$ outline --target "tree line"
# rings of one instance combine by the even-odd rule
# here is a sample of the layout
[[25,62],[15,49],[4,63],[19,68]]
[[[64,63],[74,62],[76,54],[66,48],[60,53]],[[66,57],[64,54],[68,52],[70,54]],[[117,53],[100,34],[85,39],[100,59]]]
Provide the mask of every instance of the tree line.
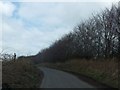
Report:
[[39,62],[63,62],[71,59],[74,58],[90,59],[107,58],[120,58],[120,6],[119,4],[117,5],[112,5],[111,9],[107,8],[100,13],[92,16],[92,17],[85,21],[79,24],[74,28],[73,32],[69,32],[71,33],[65,35],[60,39],[56,41],[48,48],[44,49],[37,54],[34,58],[36,63]]

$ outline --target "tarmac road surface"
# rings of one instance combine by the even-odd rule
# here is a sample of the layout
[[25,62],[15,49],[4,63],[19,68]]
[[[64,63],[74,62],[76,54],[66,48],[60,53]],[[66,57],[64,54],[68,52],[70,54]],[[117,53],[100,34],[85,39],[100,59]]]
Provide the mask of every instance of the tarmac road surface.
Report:
[[39,68],[43,71],[44,75],[44,77],[41,85],[40,88],[95,88],[89,84],[88,83],[81,80],[75,76],[71,74],[58,70],[44,67]]

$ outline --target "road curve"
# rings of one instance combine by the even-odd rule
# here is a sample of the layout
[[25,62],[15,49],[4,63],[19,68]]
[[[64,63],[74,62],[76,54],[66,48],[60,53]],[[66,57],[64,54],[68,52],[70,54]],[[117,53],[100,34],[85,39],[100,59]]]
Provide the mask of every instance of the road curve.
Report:
[[48,68],[44,67],[39,68],[43,71],[44,75],[44,77],[41,85],[40,88],[94,88],[94,87],[83,81],[79,79],[75,76],[65,72],[58,70]]

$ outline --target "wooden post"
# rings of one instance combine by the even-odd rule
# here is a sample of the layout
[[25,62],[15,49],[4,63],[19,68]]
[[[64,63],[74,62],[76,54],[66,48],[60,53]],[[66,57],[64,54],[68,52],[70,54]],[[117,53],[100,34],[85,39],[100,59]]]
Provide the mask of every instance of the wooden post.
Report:
[[14,58],[13,56],[15,62],[16,58],[16,53],[14,53]]

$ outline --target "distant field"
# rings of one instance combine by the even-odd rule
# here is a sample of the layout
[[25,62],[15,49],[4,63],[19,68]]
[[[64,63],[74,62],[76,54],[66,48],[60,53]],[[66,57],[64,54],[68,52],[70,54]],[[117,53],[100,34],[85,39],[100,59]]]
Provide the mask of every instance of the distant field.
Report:
[[96,80],[97,81],[107,85],[111,86],[115,88],[118,88],[118,63],[116,60],[81,60],[77,59],[79,60],[74,60],[68,61],[64,63],[49,63],[39,64],[41,65],[50,67],[55,68],[62,70],[72,71],[73,72],[80,73],[80,74],[88,76]]

